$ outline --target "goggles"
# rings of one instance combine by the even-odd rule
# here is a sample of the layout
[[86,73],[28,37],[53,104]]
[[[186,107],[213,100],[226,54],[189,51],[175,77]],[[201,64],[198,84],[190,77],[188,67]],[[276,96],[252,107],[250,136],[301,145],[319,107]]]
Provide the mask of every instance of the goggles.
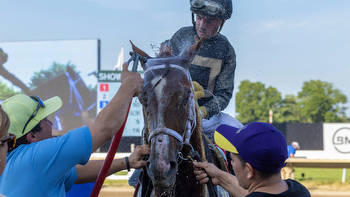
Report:
[[225,15],[225,9],[218,3],[213,1],[205,0],[191,0],[190,2],[192,11],[195,12],[201,12],[207,15],[220,17]]
[[44,108],[45,106],[43,102],[40,98],[39,96],[30,96],[34,101],[38,103],[36,108],[25,124],[23,128],[22,133],[23,134],[28,124],[37,114],[40,108]]
[[0,139],[0,146],[4,145],[7,142],[9,148],[14,148],[16,144],[16,136],[14,134],[10,134],[10,132],[8,135],[4,136]]

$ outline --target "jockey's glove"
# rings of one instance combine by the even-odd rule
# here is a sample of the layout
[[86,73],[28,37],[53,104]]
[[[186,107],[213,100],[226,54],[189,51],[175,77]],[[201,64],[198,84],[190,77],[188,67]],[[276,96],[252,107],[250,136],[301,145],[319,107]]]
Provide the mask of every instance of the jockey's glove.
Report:
[[203,118],[207,119],[209,114],[208,113],[207,108],[204,106],[200,106],[200,110],[202,115],[202,119]]
[[203,98],[205,94],[204,92],[204,88],[197,82],[196,81],[192,81],[192,82],[194,89],[195,92],[195,96],[197,100]]

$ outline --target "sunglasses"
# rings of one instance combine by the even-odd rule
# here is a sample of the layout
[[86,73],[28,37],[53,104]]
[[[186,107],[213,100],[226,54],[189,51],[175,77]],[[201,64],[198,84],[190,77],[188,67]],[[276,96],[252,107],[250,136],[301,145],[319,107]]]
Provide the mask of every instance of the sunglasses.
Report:
[[9,148],[14,148],[16,144],[16,136],[14,134],[10,134],[10,132],[8,135],[4,136],[0,139],[0,146],[4,145],[7,142]]
[[38,103],[35,110],[34,111],[25,124],[23,130],[22,129],[22,134],[23,134],[26,128],[29,123],[37,114],[40,108],[44,108],[45,106],[43,102],[40,98],[39,96],[30,96],[30,98],[34,100],[34,101]]

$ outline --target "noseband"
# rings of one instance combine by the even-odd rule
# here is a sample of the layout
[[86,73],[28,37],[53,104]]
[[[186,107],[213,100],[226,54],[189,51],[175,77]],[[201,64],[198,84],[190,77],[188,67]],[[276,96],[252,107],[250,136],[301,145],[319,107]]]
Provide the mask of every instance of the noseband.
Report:
[[[164,127],[162,128],[156,128],[150,131],[149,135],[148,136],[147,143],[150,144],[151,140],[156,136],[160,134],[165,134],[173,137],[179,141],[181,145],[181,150],[184,144],[189,145],[191,146],[189,142],[194,129],[195,129],[196,125],[196,115],[195,106],[196,104],[193,97],[194,88],[191,82],[191,77],[188,71],[184,68],[180,66],[173,64],[169,64],[171,65],[162,65],[152,66],[146,69],[144,75],[151,71],[153,75],[153,70],[167,69],[171,68],[180,70],[181,71],[185,74],[188,81],[190,82],[191,86],[191,91],[192,93],[188,99],[189,101],[188,103],[189,117],[186,123],[184,131],[186,131],[181,135],[176,131],[169,128]],[[160,81],[166,77],[167,76],[162,76],[155,84],[152,88],[154,89],[159,83]]]

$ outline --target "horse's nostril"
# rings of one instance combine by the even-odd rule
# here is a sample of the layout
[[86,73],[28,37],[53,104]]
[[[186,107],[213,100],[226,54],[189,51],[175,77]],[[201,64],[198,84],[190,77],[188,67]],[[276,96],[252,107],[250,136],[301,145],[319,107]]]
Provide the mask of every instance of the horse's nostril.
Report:
[[169,165],[170,164],[169,168],[170,166],[168,173],[168,175],[169,177],[176,176],[177,170],[177,162],[175,161],[170,161]]

